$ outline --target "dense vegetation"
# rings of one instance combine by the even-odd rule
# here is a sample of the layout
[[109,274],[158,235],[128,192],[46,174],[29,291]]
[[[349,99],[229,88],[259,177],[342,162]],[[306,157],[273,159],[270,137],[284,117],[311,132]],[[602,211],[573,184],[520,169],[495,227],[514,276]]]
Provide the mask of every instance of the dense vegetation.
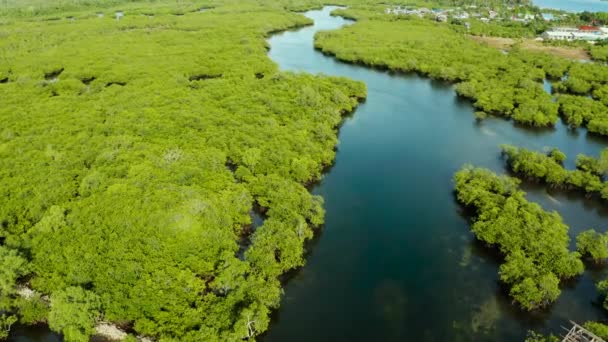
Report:
[[526,201],[524,192],[519,189],[517,179],[504,176],[500,177],[485,169],[467,167],[456,173],[454,181],[458,201],[475,212],[471,229],[479,240],[498,248],[505,257],[505,261],[500,268],[500,279],[510,287],[510,295],[525,309],[532,310],[546,305],[556,300],[560,293],[559,285],[560,279],[571,278],[583,272],[583,266],[579,254],[568,250],[568,229],[557,212],[547,213],[539,205]]
[[608,135],[608,68],[598,64],[588,63],[586,64],[574,64],[568,71],[569,77],[565,80],[560,82],[556,82],[553,87],[554,92],[562,93],[558,95],[559,110],[566,123],[572,127],[586,126],[590,132],[596,133],[602,135]]
[[[608,108],[602,103],[586,96],[570,95],[559,95],[558,102],[561,113],[566,123],[571,127],[575,128],[583,125],[587,126],[588,131],[604,135],[608,135]],[[605,100],[608,100],[603,93],[607,90],[603,87],[594,93],[601,97]],[[576,80],[567,83],[570,87],[574,87]]]
[[603,177],[608,170],[608,149],[604,150],[599,158],[595,158],[580,154],[576,160],[577,170],[567,170],[563,167],[562,163],[566,158],[565,154],[558,150],[553,149],[547,154],[507,145],[502,145],[502,151],[506,158],[507,163],[513,171],[530,178],[544,181],[554,187],[564,189],[576,189],[581,190],[589,194],[599,194],[603,199],[608,200],[608,182],[603,182]]
[[[544,181],[551,186],[563,189],[576,189],[581,190],[591,195],[598,194],[604,199],[608,199],[608,182],[603,181],[608,170],[608,149],[604,150],[598,158],[582,155],[577,156],[576,163],[576,170],[566,170],[562,164],[566,159],[566,154],[556,149],[551,149],[547,154],[507,145],[503,145],[502,150],[511,169],[518,174],[530,178]],[[608,259],[608,232],[599,232],[594,229],[590,229],[579,234],[576,239],[576,247],[578,252],[595,264],[604,264]],[[589,322],[584,326],[602,338],[608,338],[608,326],[598,322]],[[606,296],[608,292],[608,280],[604,280],[598,283],[598,289],[605,299],[603,305],[608,311],[608,300]]]
[[604,40],[592,45],[589,45],[588,49],[591,56],[593,60],[599,61],[602,62],[608,62],[608,45],[606,41],[607,40]]
[[434,23],[428,20],[411,18],[396,21],[374,20],[364,20],[339,31],[323,32],[317,35],[315,43],[318,48],[327,53],[335,54],[341,60],[404,72],[416,72],[435,78],[457,83],[457,90],[460,95],[474,100],[475,107],[484,112],[503,115],[512,118],[517,122],[537,126],[551,126],[558,120],[558,107],[543,89],[540,82],[547,74],[557,78],[565,73],[569,62],[522,51],[506,55],[495,49],[481,45],[456,32],[446,25]]
[[[337,125],[365,94],[365,85],[344,79],[279,72],[266,55],[265,39],[271,32],[310,24],[310,20],[289,11],[321,6],[314,0],[255,1],[217,0],[202,1],[76,0],[2,0],[0,8],[0,190],[4,200],[0,208],[0,338],[17,321],[26,324],[45,322],[69,341],[87,341],[99,321],[113,322],[131,333],[167,340],[191,341],[236,340],[254,338],[268,328],[270,310],[278,306],[281,293],[280,275],[303,264],[304,243],[323,222],[323,200],[309,193],[304,186],[320,178],[322,169],[334,161]],[[509,55],[467,39],[460,23],[438,24],[425,20],[370,15],[368,9],[343,12],[363,21],[347,29],[318,35],[316,46],[343,59],[405,72],[414,71],[457,84],[458,94],[473,99],[479,112],[503,115],[521,123],[537,126],[553,126],[560,111],[572,126],[586,125],[592,131],[608,135],[602,107],[608,104],[608,73],[593,66],[579,65],[545,55],[513,50]],[[485,170],[465,169],[456,176],[459,200],[478,212],[472,229],[481,240],[498,247],[507,259],[500,272],[514,299],[528,310],[543,306],[557,299],[559,280],[580,274],[582,267],[578,254],[567,251],[567,228],[556,213],[548,213],[525,200],[514,179],[496,177]],[[516,24],[497,26],[474,22],[469,33],[508,36],[530,35],[541,28]],[[580,252],[595,258],[602,255],[602,238],[590,234],[580,237]],[[571,77],[555,86],[562,94],[557,105],[539,84],[544,77],[559,78],[568,73]],[[253,228],[251,214],[255,207],[264,214],[264,224]],[[598,110],[577,112],[575,101],[590,101]],[[421,5],[464,5],[466,1],[417,1]],[[500,223],[506,220],[517,222],[513,231],[505,232]],[[119,20],[113,19],[117,10],[126,14]]]
[[[566,160],[567,156],[562,152],[556,149],[551,149],[543,153],[507,145],[502,145],[502,151],[511,169],[519,175],[529,178],[542,180],[554,187],[576,189],[580,189],[589,193],[600,193],[606,199],[608,183],[602,183],[603,178],[608,170],[608,149],[602,152],[599,158],[595,158],[584,155],[578,155],[576,162],[577,169],[572,171],[565,170],[562,163]],[[608,259],[608,232],[600,233],[592,228],[579,234],[576,239],[577,252],[583,257],[596,264],[604,264]],[[587,322],[584,327],[603,338],[608,338],[608,326],[599,322]],[[597,286],[601,295],[604,296],[604,308],[608,309],[608,280],[600,281]],[[525,341],[559,341],[555,336],[544,336],[532,333]]]
[[250,1],[228,0],[184,0],[178,1],[156,0],[55,0],[51,1],[45,0],[0,0],[0,18],[11,20],[16,18],[35,19],[44,19],[49,20],[63,18],[67,16],[90,16],[99,12],[112,13],[117,10],[122,10],[130,14],[169,14],[180,15],[216,7],[245,5],[242,9],[247,11],[247,5],[254,3],[262,4],[267,8],[296,11],[304,10],[321,7],[324,2],[317,0],[287,0],[254,2]]
[[[304,16],[284,11],[282,6],[240,1],[201,12],[177,13],[165,5],[130,4],[142,7],[116,20],[111,9],[102,10],[107,15],[99,18],[94,11],[80,7],[74,18],[47,21],[10,19],[0,27],[0,121],[0,192],[3,198],[0,214],[0,332],[18,319],[24,323],[46,322],[69,341],[87,341],[97,322],[110,321],[132,332],[165,340],[195,341],[238,340],[255,336],[268,329],[270,309],[277,307],[281,294],[280,275],[303,264],[303,242],[311,237],[313,228],[323,223],[323,200],[310,194],[304,185],[319,178],[324,167],[333,162],[337,140],[336,131],[344,113],[352,110],[365,93],[365,85],[343,79],[280,72],[266,56],[265,38],[270,32],[311,23]],[[252,232],[250,213],[257,205],[265,214],[264,224]],[[188,3],[196,9],[202,4]]]
[[[527,51],[515,45],[508,54],[470,39],[467,34],[510,36],[526,35],[517,28],[517,23],[508,24],[484,23],[471,20],[469,29],[465,29],[463,25],[454,23],[440,23],[411,16],[386,16],[375,6],[354,6],[346,10],[339,10],[335,13],[359,20],[357,24],[335,31],[318,33],[315,43],[317,48],[344,61],[402,72],[414,72],[456,84],[457,94],[471,99],[478,110],[478,119],[491,114],[502,115],[522,124],[534,126],[551,126],[555,124],[560,114],[571,127],[586,126],[590,132],[608,136],[608,67],[593,63],[578,63],[540,52]],[[552,96],[544,92],[541,85],[543,78],[555,80],[553,90],[559,94],[559,104],[554,103]],[[537,30],[528,26],[525,30]]]
[[466,21],[470,24],[467,30],[460,21],[453,21],[452,24],[459,24],[452,27],[460,32],[478,36],[485,36],[509,38],[514,38],[518,39],[523,38],[534,38],[543,33],[548,27],[546,23],[542,22],[534,22],[527,24],[507,20],[493,23],[486,23],[476,19]]
[[583,255],[587,255],[591,257],[594,262],[599,263],[603,263],[608,257],[608,233],[600,233],[592,229],[580,233],[577,237],[576,241],[577,251]]
[[[359,21],[354,25],[335,31],[318,33],[315,43],[318,49],[341,60],[401,72],[413,72],[454,83],[459,94],[474,101],[477,118],[484,118],[489,114],[503,115],[525,125],[544,126],[554,125],[559,114],[571,128],[584,126],[592,133],[608,135],[608,70],[603,65],[574,63],[558,57],[522,50],[517,43],[507,54],[469,39],[468,35],[510,37],[518,38],[535,36],[548,26],[535,20],[528,24],[509,22],[483,23],[473,18],[467,21],[466,28],[462,21],[452,20],[447,23],[435,23],[432,16],[420,19],[413,16],[386,16],[375,6],[353,6],[334,13]],[[515,195],[515,190],[496,190],[516,186],[482,171],[469,169],[458,174],[456,178],[459,200],[477,209],[472,230],[480,240],[498,246],[506,257],[506,263],[501,268],[501,278],[510,288],[511,296],[526,309],[534,309],[553,301],[559,294],[559,279],[571,277],[582,272],[581,254],[597,262],[603,262],[608,252],[607,235],[590,230],[577,237],[577,252],[569,254],[567,228],[563,228],[561,221],[544,212],[538,207]],[[608,197],[608,187],[603,181],[603,160],[579,155],[576,170],[568,171],[561,166],[566,156],[558,150],[552,150],[546,155],[504,147],[513,170],[530,177],[541,178],[559,187],[578,189]],[[561,16],[560,21],[574,25],[587,23],[593,20],[577,14]],[[540,81],[544,78],[551,80],[557,100],[541,91]],[[595,60],[603,60],[606,51],[602,43],[588,49]],[[554,253],[557,248],[560,256],[538,261],[528,254],[537,253]],[[601,323],[589,322],[589,328],[602,336],[607,330]],[[563,267],[552,265],[551,261],[569,266]],[[542,245],[541,240],[552,241],[547,245]],[[532,253],[521,252],[528,247]],[[513,230],[511,222],[518,222]],[[463,193],[470,197],[461,197]]]

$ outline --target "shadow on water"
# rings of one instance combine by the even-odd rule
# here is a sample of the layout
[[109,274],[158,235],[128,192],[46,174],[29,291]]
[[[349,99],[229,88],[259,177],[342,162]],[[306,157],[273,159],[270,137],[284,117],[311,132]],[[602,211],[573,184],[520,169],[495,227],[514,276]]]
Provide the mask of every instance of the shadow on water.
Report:
[[586,131],[585,134],[587,141],[595,143],[600,144],[608,145],[608,137],[592,133]]
[[[581,322],[608,318],[599,304],[595,283],[606,275],[605,269],[592,269],[577,279],[564,283],[561,297],[553,306],[541,311],[525,314],[512,301],[499,281],[498,268],[504,257],[494,248],[489,248],[477,241],[470,232],[468,212],[454,200],[452,174],[466,163],[489,168],[498,173],[506,173],[498,145],[511,144],[541,151],[546,146],[561,148],[569,157],[566,166],[572,169],[577,153],[596,155],[607,145],[606,141],[589,137],[585,129],[573,131],[560,122],[552,129],[521,127],[506,119],[494,117],[476,123],[470,101],[456,96],[453,85],[412,74],[402,74],[342,63],[313,49],[313,36],[316,31],[336,29],[353,22],[329,15],[334,6],[305,13],[315,24],[295,31],[276,34],[268,40],[270,57],[284,70],[345,77],[366,82],[369,96],[341,126],[336,160],[320,182],[314,184],[312,192],[324,196],[326,212],[325,227],[307,247],[307,265],[288,275],[281,307],[274,315],[270,330],[261,339],[265,341],[401,341],[405,340],[428,341],[503,341],[522,340],[529,329],[557,333],[570,319]],[[529,198],[549,210],[559,211],[573,235],[589,227],[606,230],[608,211],[602,203],[576,193],[555,191],[537,183],[525,182],[522,186]]]
[[14,342],[58,342],[63,341],[62,336],[54,333],[50,332],[48,326],[44,325],[25,326],[17,325],[12,327],[10,332],[9,341]]

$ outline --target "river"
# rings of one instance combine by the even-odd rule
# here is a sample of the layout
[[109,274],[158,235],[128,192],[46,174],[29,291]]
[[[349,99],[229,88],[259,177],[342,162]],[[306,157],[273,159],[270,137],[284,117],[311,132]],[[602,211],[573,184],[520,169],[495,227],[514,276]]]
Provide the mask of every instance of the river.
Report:
[[[306,12],[307,16],[315,21],[314,26],[278,34],[269,39],[270,49],[269,56],[284,70],[342,76],[366,82],[369,91],[367,100],[344,123],[339,132],[340,143],[335,165],[313,191],[325,197],[326,225],[309,247],[307,263],[286,285],[284,298],[264,341],[421,341],[522,340],[528,329],[560,333],[570,319],[579,322],[607,317],[597,304],[598,297],[593,283],[603,276],[602,271],[586,272],[580,279],[564,286],[560,300],[547,311],[527,315],[513,307],[498,282],[499,258],[491,251],[478,245],[469,230],[469,225],[453,195],[452,174],[467,162],[505,173],[504,163],[499,156],[499,144],[507,143],[538,150],[546,146],[558,147],[570,156],[567,166],[573,168],[573,159],[579,153],[597,155],[607,141],[588,136],[583,129],[573,133],[560,123],[555,129],[535,130],[516,127],[512,122],[499,118],[491,118],[479,123],[475,122],[471,104],[456,97],[453,86],[412,75],[398,75],[342,63],[313,50],[313,35],[320,30],[336,29],[352,22],[329,15],[333,7],[327,7],[322,10]],[[524,184],[529,199],[536,201],[548,210],[558,210],[570,226],[572,235],[591,227],[606,231],[607,208],[580,195],[546,191],[542,186]]]
[[537,6],[544,8],[551,8],[574,12],[580,12],[584,11],[597,12],[601,11],[604,12],[608,12],[608,2],[599,0],[533,0],[533,3]]
[[[506,143],[537,149],[547,146],[557,147],[571,156],[566,166],[573,167],[573,157],[579,153],[597,155],[607,141],[588,136],[583,129],[573,133],[560,123],[555,129],[537,130],[518,128],[505,119],[491,118],[476,124],[471,104],[456,97],[452,86],[413,75],[397,75],[342,63],[313,50],[313,35],[320,30],[335,29],[353,22],[328,15],[334,7],[326,7],[322,10],[305,13],[316,22],[314,26],[275,35],[269,41],[271,48],[269,56],[284,70],[342,76],[366,82],[369,91],[367,101],[346,119],[340,130],[340,143],[335,164],[313,191],[325,198],[326,224],[308,247],[307,265],[295,273],[286,286],[283,300],[263,341],[445,341],[522,340],[528,329],[558,332],[570,319],[580,322],[607,317],[598,305],[594,282],[607,275],[602,271],[586,272],[579,280],[565,286],[558,302],[545,312],[525,314],[514,308],[498,284],[499,257],[475,243],[467,222],[453,196],[452,174],[466,163],[487,167],[501,173],[505,172],[503,161],[499,157],[499,144]],[[572,235],[591,227],[606,231],[608,210],[596,202],[579,195],[545,191],[544,187],[526,184],[529,199],[539,202],[546,209],[559,211],[571,228]],[[43,328],[17,327],[11,331],[10,341],[61,341],[60,337]]]

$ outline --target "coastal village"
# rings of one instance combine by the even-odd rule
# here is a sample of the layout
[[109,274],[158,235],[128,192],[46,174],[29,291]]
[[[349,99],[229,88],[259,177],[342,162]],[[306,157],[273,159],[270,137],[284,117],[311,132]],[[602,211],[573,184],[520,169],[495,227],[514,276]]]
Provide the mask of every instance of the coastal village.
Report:
[[[514,7],[509,7],[504,11],[500,11],[487,8],[478,8],[475,4],[464,8],[440,9],[435,8],[431,9],[422,7],[420,8],[413,8],[396,6],[391,8],[386,8],[385,14],[390,15],[395,15],[416,16],[422,18],[430,18],[440,22],[460,22],[469,30],[472,21],[478,21],[482,23],[499,22],[509,22],[527,24],[537,20],[541,20],[547,23],[559,22],[560,17],[550,13],[533,14],[529,13],[516,12]],[[542,33],[537,39],[539,40],[552,41],[558,40],[563,41],[586,41],[593,44],[599,41],[608,39],[608,27],[604,27],[592,25],[568,26],[561,26],[557,25]]]

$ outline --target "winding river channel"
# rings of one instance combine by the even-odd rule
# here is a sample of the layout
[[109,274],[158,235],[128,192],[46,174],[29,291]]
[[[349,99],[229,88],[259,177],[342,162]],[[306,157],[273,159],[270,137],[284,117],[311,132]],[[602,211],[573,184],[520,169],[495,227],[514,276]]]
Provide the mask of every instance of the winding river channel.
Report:
[[[307,265],[295,273],[287,283],[283,300],[268,333],[261,338],[265,342],[300,341],[511,341],[522,340],[528,329],[559,333],[570,319],[578,322],[608,318],[601,308],[593,283],[608,275],[602,270],[588,271],[576,281],[566,284],[557,303],[544,312],[525,314],[513,307],[498,282],[499,256],[476,243],[460,207],[454,200],[452,174],[466,163],[490,168],[500,173],[506,172],[499,154],[499,144],[507,143],[541,150],[544,146],[558,147],[569,155],[567,167],[573,167],[573,159],[579,153],[597,155],[608,142],[588,135],[583,129],[573,132],[560,123],[555,129],[533,130],[515,126],[511,121],[492,117],[480,123],[475,122],[471,104],[456,97],[452,86],[413,75],[397,75],[339,62],[314,50],[313,38],[316,31],[336,29],[353,22],[329,15],[335,7],[304,13],[315,22],[314,26],[278,34],[269,39],[270,49],[269,56],[284,70],[346,77],[366,82],[369,97],[344,123],[340,130],[340,142],[335,165],[312,191],[325,197],[326,224],[310,245]],[[524,183],[529,199],[538,202],[547,210],[557,210],[571,229],[571,236],[591,227],[604,231],[608,228],[608,209],[580,195],[546,191],[542,186]],[[60,341],[60,337],[43,328],[18,327],[12,331],[10,341]]]
[[[335,165],[313,191],[325,197],[326,225],[309,248],[308,262],[287,284],[284,298],[264,341],[421,341],[522,340],[528,329],[559,333],[568,320],[583,321],[604,318],[593,283],[604,276],[602,271],[587,271],[582,277],[566,285],[558,302],[546,311],[533,314],[524,314],[513,307],[498,282],[498,267],[500,260],[494,253],[478,245],[470,232],[468,223],[453,195],[452,174],[467,162],[505,173],[504,162],[500,159],[499,144],[507,143],[539,150],[546,146],[557,147],[569,155],[568,167],[573,167],[573,159],[579,153],[597,155],[608,142],[590,136],[583,130],[572,132],[560,123],[555,129],[533,130],[515,126],[512,122],[498,118],[491,118],[480,123],[475,122],[471,103],[457,98],[452,86],[413,75],[397,75],[339,62],[313,49],[314,32],[339,28],[353,22],[329,15],[334,6],[304,14],[315,21],[314,26],[278,34],[269,39],[270,48],[269,56],[284,70],[346,77],[366,82],[369,97],[340,128],[340,142]],[[542,186],[523,184],[529,199],[538,202],[547,210],[557,210],[570,227],[571,236],[591,227],[607,230],[608,209],[580,195],[546,191]]]

